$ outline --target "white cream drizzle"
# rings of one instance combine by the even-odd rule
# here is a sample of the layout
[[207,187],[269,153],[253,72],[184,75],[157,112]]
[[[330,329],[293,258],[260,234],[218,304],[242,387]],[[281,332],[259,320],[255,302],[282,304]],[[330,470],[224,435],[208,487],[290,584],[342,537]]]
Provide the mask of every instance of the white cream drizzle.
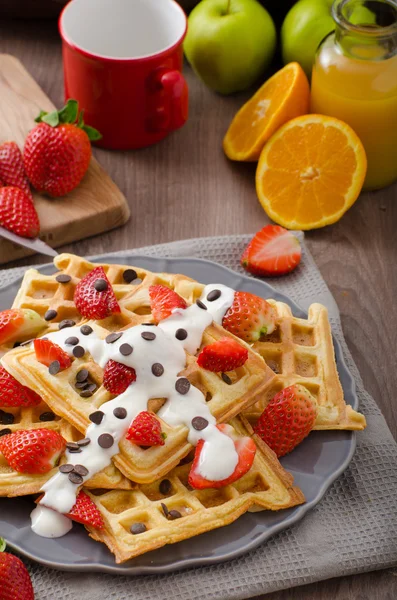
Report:
[[[130,424],[139,413],[146,410],[148,401],[152,398],[167,398],[166,402],[159,412],[159,417],[171,426],[184,425],[189,429],[188,441],[195,446],[201,438],[205,441],[197,470],[202,477],[215,481],[221,481],[232,474],[238,462],[238,456],[232,439],[217,429],[215,420],[208,407],[204,396],[200,390],[191,385],[186,394],[177,392],[175,385],[186,364],[186,351],[194,355],[200,346],[204,330],[214,321],[220,323],[233,302],[235,290],[222,285],[211,284],[204,288],[201,299],[208,311],[194,304],[185,309],[175,309],[170,317],[160,322],[157,326],[139,325],[123,331],[121,336],[116,342],[108,343],[100,338],[94,328],[90,335],[83,335],[78,326],[65,328],[46,336],[72,356],[74,346],[66,343],[67,338],[78,337],[79,343],[102,368],[111,359],[135,369],[136,379],[125,392],[100,407],[104,415],[101,424],[92,424],[87,428],[86,435],[91,441],[89,445],[81,448],[81,453],[66,452],[67,463],[74,465],[79,464],[88,469],[88,475],[82,478],[84,482],[109,465],[113,456],[119,452],[119,442],[128,430]],[[78,486],[69,480],[68,474],[58,472],[41,488],[45,493],[38,506],[32,513],[32,527],[38,535],[56,537],[66,534],[62,513],[69,513],[75,503]],[[106,433],[113,437],[115,443],[109,448],[102,448],[98,443],[99,436]],[[192,426],[192,419],[197,416],[205,418],[209,424],[200,432]],[[158,378],[151,372],[154,363],[161,363],[165,372]],[[125,408],[127,415],[124,419],[117,418],[112,411],[119,407]],[[221,293],[219,298],[211,302],[207,300],[208,293],[218,289]],[[119,351],[122,344],[129,344],[134,350],[127,356]],[[185,340],[180,340],[175,337],[177,329],[185,329],[188,334]],[[144,332],[154,333],[156,337],[150,341],[141,338]],[[54,524],[54,515],[59,517],[59,523]],[[37,511],[39,507],[47,507],[46,511]]]

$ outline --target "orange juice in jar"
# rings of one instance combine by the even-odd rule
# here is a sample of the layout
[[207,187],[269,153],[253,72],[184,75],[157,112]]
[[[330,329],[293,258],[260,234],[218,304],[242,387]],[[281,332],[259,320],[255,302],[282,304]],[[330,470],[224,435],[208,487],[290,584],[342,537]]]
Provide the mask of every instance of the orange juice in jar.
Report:
[[318,49],[312,75],[311,112],[336,117],[348,123],[357,133],[364,145],[368,161],[368,168],[364,186],[366,190],[385,187],[397,179],[397,0],[338,0],[334,3],[332,11],[336,26],[335,31],[324,40]]

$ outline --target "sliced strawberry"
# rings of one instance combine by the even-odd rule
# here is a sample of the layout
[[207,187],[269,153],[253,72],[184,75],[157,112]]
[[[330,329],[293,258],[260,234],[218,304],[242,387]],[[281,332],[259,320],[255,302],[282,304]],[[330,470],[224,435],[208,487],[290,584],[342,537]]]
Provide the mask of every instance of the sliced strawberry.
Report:
[[263,335],[269,334],[273,332],[275,328],[276,318],[276,313],[273,307],[265,300],[255,295],[245,292],[235,292],[232,306],[226,312],[221,325],[228,331],[248,343],[253,343],[258,340]]
[[235,340],[234,339],[224,338],[208,345],[204,347],[198,356],[197,362],[200,367],[213,372],[224,372],[231,371],[239,367],[243,366],[248,358],[248,350]]
[[256,452],[256,446],[253,440],[249,436],[242,437],[238,437],[233,428],[229,425],[225,424],[217,425],[217,427],[220,431],[234,440],[234,445],[238,455],[238,462],[234,471],[228,478],[218,481],[210,481],[203,477],[199,472],[200,457],[205,441],[200,439],[197,445],[194,458],[189,475],[188,482],[194,489],[219,488],[228,485],[238,480],[249,471],[252,466]]
[[0,312],[0,344],[3,344],[14,341],[23,341],[38,334],[46,325],[45,321],[41,317],[40,315],[33,310],[29,309],[10,309]]
[[164,445],[164,441],[166,434],[162,433],[160,423],[153,413],[144,411],[139,413],[130,426],[125,438],[136,444],[143,446],[155,446]]
[[3,185],[16,187],[22,190],[31,200],[32,196],[29,181],[25,172],[24,164],[22,154],[16,143],[13,141],[9,141],[0,145],[0,178],[3,183]]
[[34,348],[37,360],[41,363],[49,367],[54,361],[59,361],[60,370],[68,369],[71,365],[71,360],[68,354],[59,346],[50,340],[42,338],[34,339]]
[[150,305],[153,318],[157,323],[169,317],[172,313],[173,309],[180,308],[184,309],[187,308],[187,304],[183,298],[179,296],[176,292],[165,286],[159,284],[157,285],[153,285],[149,287]]
[[103,267],[100,266],[95,268],[90,272],[77,284],[74,295],[74,301],[79,312],[86,318],[99,320],[104,319],[114,313],[120,313],[120,308],[112,287],[108,280]]
[[17,187],[6,186],[0,188],[0,225],[12,232],[20,236],[30,238],[34,238],[39,234],[40,226],[38,215],[32,201],[26,193]]
[[136,380],[136,373],[134,369],[110,359],[106,364],[103,377],[103,384],[106,390],[114,394],[120,394],[124,392],[130,384]]
[[33,429],[29,430],[20,430],[0,437],[0,450],[10,467],[19,473],[36,474],[41,474],[49,472],[57,463],[62,453],[65,451],[66,443],[62,436],[56,431],[48,429]]
[[101,513],[96,505],[86,493],[82,491],[80,491],[76,498],[76,502],[71,511],[65,515],[74,521],[86,525],[102,530],[105,527]]
[[292,450],[309,434],[313,427],[316,419],[317,411],[317,406],[314,398],[306,388],[300,385],[292,385],[282,390],[274,396],[263,412],[254,429],[255,433],[265,441],[276,454],[279,457],[283,456]]
[[301,258],[301,248],[299,240],[289,231],[277,225],[267,225],[255,235],[245,250],[241,258],[241,265],[249,272],[258,276],[277,276],[286,274],[295,269],[300,262]]
[[26,387],[21,384],[0,365],[0,407],[21,407],[26,408],[39,405],[42,400],[40,396],[35,392]]

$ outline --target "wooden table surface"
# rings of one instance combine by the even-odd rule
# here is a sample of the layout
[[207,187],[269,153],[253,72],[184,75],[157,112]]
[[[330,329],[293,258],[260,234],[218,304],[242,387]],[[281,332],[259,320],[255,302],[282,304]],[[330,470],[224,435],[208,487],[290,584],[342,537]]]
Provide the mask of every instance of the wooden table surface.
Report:
[[[256,198],[254,182],[255,165],[240,165],[229,162],[223,155],[221,141],[230,120],[247,96],[221,97],[206,89],[186,66],[185,72],[190,88],[190,116],[186,126],[156,146],[136,152],[113,152],[95,149],[94,154],[126,195],[133,216],[123,228],[67,246],[61,250],[86,255],[129,248],[192,237],[254,232],[269,222]],[[394,339],[397,333],[397,266],[397,184],[376,193],[364,193],[338,224],[306,234],[307,243],[340,308],[343,326],[348,345],[360,370],[366,387],[379,404],[393,433],[397,437],[397,411],[394,405],[397,386],[397,365]],[[63,100],[61,47],[55,22],[39,21],[1,21],[0,26],[0,50],[17,56],[56,105],[61,107]],[[391,600],[397,597],[397,573],[388,570],[330,580],[264,596],[262,600]],[[34,257],[8,266],[44,262],[43,257]]]

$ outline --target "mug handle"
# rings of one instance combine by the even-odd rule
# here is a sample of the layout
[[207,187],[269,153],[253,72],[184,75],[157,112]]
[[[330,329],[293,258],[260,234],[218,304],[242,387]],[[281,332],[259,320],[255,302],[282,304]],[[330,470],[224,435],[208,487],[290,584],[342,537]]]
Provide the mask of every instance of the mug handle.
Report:
[[153,92],[156,98],[152,106],[152,114],[149,119],[150,129],[157,131],[172,131],[183,126],[187,119],[188,115],[188,87],[186,81],[180,72],[172,69],[163,68],[156,71],[152,74],[149,91]]

